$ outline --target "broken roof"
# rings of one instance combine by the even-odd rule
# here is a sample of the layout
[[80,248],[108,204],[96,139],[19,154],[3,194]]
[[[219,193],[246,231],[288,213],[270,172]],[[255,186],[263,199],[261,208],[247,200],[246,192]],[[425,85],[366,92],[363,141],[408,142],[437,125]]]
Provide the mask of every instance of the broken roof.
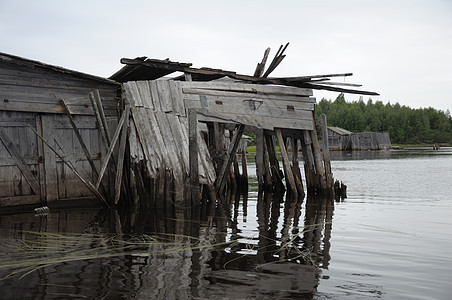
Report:
[[[194,68],[191,63],[187,63],[173,62],[168,59],[164,60],[153,59],[149,59],[145,57],[139,57],[134,59],[122,58],[121,63],[126,65],[109,78],[119,82],[146,80],[154,80],[171,74],[175,72],[182,72],[186,74],[190,74],[193,81],[210,81],[225,77],[256,84],[272,84],[314,89],[366,95],[379,95],[378,93],[367,91],[352,89],[347,87],[359,87],[362,85],[349,83],[333,82],[329,81],[331,77],[344,77],[354,75],[351,73],[329,74],[292,77],[263,77],[270,73],[268,70],[262,77],[239,74],[235,72],[218,69],[206,68]],[[172,79],[184,81],[186,76],[182,75]],[[273,61],[269,68],[275,69]],[[279,56],[279,62],[286,56]]]

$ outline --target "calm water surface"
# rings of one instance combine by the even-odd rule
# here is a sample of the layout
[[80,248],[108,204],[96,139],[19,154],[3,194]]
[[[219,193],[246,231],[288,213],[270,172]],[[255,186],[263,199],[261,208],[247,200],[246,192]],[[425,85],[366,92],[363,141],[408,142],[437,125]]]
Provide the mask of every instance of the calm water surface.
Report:
[[203,207],[199,216],[194,217],[187,211],[138,212],[88,209],[80,210],[52,210],[45,216],[35,216],[34,213],[0,216],[0,279],[0,299],[297,299],[449,299],[452,292],[452,183],[452,148],[442,148],[439,152],[428,148],[378,152],[332,153],[334,177],[348,185],[348,197],[342,201],[309,198],[300,202],[269,194],[259,194],[255,187],[254,168],[250,165],[250,185],[249,193],[230,195],[223,205]]

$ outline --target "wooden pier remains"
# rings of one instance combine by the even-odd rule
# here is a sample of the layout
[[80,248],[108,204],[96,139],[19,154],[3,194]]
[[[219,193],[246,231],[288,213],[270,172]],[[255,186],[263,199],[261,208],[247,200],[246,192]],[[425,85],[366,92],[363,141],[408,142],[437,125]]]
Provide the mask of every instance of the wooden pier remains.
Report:
[[[142,58],[120,60],[125,66],[108,79],[97,77],[0,53],[0,207],[31,205],[54,205],[91,198],[104,205],[145,204],[150,207],[176,209],[198,206],[202,201],[223,201],[226,192],[241,186],[247,176],[245,148],[242,137],[247,131],[256,135],[256,167],[259,186],[262,190],[287,191],[295,198],[304,197],[305,189],[299,163],[303,161],[306,191],[311,194],[334,195],[334,182],[329,159],[325,120],[314,120],[315,100],[312,89],[322,89],[371,95],[376,93],[341,88],[329,81],[330,77],[349,76],[351,73],[278,78],[267,77],[282,60],[285,46],[280,49],[265,72],[268,49],[252,77],[218,69],[194,68],[190,64]],[[296,147],[287,148],[288,144],[297,145],[299,140],[303,149],[300,157]],[[182,75],[170,78],[165,76],[181,71]],[[241,153],[239,165],[237,152]]]

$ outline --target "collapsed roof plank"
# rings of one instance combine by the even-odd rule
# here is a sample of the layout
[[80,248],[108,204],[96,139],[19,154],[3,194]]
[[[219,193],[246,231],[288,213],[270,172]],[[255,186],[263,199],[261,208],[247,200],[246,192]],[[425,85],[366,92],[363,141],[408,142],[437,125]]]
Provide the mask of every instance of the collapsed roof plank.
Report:
[[[218,69],[204,68],[192,68],[192,64],[186,63],[173,62],[168,60],[147,59],[142,57],[134,59],[122,58],[121,63],[127,65],[110,77],[110,79],[122,82],[144,80],[154,80],[178,71],[187,74],[191,74],[193,81],[212,81],[224,77],[255,84],[266,84],[290,86],[301,88],[306,88],[320,90],[326,90],[347,93],[378,96],[379,94],[374,92],[342,88],[338,85],[349,86],[360,86],[353,84],[340,84],[336,83],[330,84],[326,83],[316,84],[315,79],[319,79],[326,80],[330,77],[343,77],[352,76],[352,73],[340,73],[315,75],[292,77],[266,77],[279,63],[284,57],[283,53],[287,46],[280,48],[272,63],[262,77],[239,74],[235,72]],[[180,76],[172,79],[183,81],[185,76]]]

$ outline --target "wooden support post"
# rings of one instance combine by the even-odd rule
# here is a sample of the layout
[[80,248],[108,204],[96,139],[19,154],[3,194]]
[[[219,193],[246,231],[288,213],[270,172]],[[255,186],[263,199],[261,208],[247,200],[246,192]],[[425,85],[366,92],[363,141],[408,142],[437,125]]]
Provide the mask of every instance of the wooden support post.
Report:
[[301,139],[305,173],[306,178],[306,182],[308,193],[311,193],[311,191],[315,191],[316,186],[318,185],[317,182],[316,169],[314,161],[314,157],[312,147],[311,137],[308,130],[303,130],[302,133],[302,139]]
[[268,153],[266,144],[264,139],[264,150],[263,154],[264,168],[264,188],[269,191],[272,190],[272,182],[271,171],[268,157],[267,153]]
[[305,196],[305,194],[303,186],[301,172],[299,167],[298,152],[298,139],[294,138],[292,140],[293,147],[292,148],[292,168],[297,188],[298,193],[303,199]]
[[18,151],[9,137],[5,133],[1,127],[0,129],[0,139],[3,143],[5,147],[10,154],[17,166],[20,170],[32,189],[35,194],[40,196],[41,191],[40,186],[38,180],[35,176]]
[[245,129],[245,125],[241,124],[237,125],[232,138],[226,155],[226,159],[224,161],[219,173],[217,175],[217,179],[215,187],[220,194],[223,190],[225,185],[227,172],[230,168],[242,135]]
[[190,173],[191,197],[193,205],[199,205],[200,201],[199,176],[198,150],[198,141],[197,137],[198,135],[197,114],[196,110],[192,109],[188,109],[188,117],[189,139],[189,159]]
[[325,190],[326,194],[334,194],[334,181],[333,174],[331,169],[331,165],[329,149],[328,142],[328,134],[326,114],[320,115],[318,120],[319,134],[319,140],[321,151],[323,155],[324,168],[325,172]]
[[283,162],[283,167],[287,184],[290,188],[293,194],[294,194],[294,198],[297,199],[298,197],[298,193],[297,188],[291,166],[290,167],[289,159],[284,141],[281,131],[278,127],[275,130],[278,141]]
[[241,180],[240,184],[247,187],[248,185],[248,178],[247,165],[246,150],[246,146],[243,150],[242,148],[241,159],[242,169]]
[[285,189],[284,185],[282,181],[282,171],[280,170],[279,163],[277,158],[276,147],[275,142],[273,136],[268,134],[264,134],[268,153],[269,157],[270,166],[271,170],[271,174],[273,187],[275,191],[280,192],[285,191]]
[[119,200],[121,191],[123,172],[123,168],[125,152],[126,144],[128,129],[129,121],[130,105],[127,104],[125,107],[125,111],[123,112],[124,116],[124,123],[122,127],[121,137],[120,140],[119,147],[118,162],[116,175],[115,182],[115,196],[114,203],[117,204]]
[[265,169],[264,161],[265,155],[264,133],[262,129],[259,129],[256,134],[256,170],[259,187],[262,187],[264,183]]

